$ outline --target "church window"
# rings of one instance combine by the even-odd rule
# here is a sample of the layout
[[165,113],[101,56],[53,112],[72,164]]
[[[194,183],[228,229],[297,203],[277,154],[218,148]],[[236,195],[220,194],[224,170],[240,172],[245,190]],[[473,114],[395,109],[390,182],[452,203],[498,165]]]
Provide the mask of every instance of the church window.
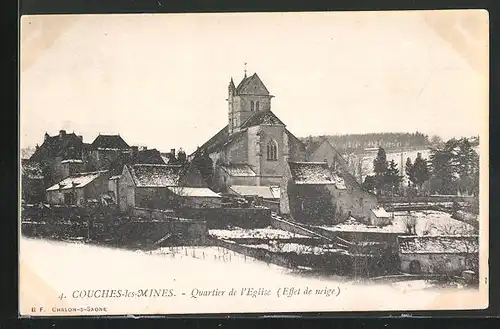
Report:
[[254,111],[254,101],[251,101],[250,106],[251,111]]
[[276,141],[272,140],[268,142],[267,147],[267,160],[276,161],[278,156],[278,147]]
[[256,101],[255,107],[257,112],[258,110],[259,112],[259,101]]

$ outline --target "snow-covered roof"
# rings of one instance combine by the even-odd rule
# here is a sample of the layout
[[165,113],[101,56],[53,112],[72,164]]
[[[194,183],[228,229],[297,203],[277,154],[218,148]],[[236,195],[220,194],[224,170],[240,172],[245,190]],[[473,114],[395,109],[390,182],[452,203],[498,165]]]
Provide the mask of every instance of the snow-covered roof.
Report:
[[111,180],[115,180],[120,178],[120,175],[115,175],[113,176],[112,176],[108,179]]
[[[253,196],[257,196],[266,199],[273,199],[281,197],[278,190],[277,196],[275,195],[276,191],[276,187],[271,188],[270,186],[259,186],[239,185],[233,185],[228,188],[235,193],[241,196],[246,196],[248,197]],[[274,194],[273,192],[272,188],[274,190]],[[279,190],[279,186],[278,189]]]
[[381,218],[385,218],[389,217],[389,214],[385,209],[381,207],[376,207],[378,208],[371,209],[371,210],[375,216]]
[[250,166],[246,164],[231,164],[227,165],[221,165],[221,168],[229,174],[229,175],[239,177],[252,177],[256,176],[256,173],[252,170]]
[[60,162],[63,164],[68,163],[82,163],[84,162],[80,159],[67,159]]
[[478,253],[479,249],[479,239],[477,235],[442,235],[438,236],[420,236],[398,237],[401,254],[432,254],[437,253],[441,254],[458,253]]
[[337,189],[347,189],[343,178],[336,174],[329,168],[328,163],[324,162],[289,162],[289,166],[291,171],[292,178],[296,184],[311,185],[325,184],[323,185],[335,185]]
[[82,188],[90,183],[103,174],[108,171],[97,171],[95,172],[88,172],[76,174],[68,177],[64,179],[58,183],[46,189],[47,191],[65,190],[75,188]]
[[168,187],[169,190],[175,194],[182,196],[195,197],[211,197],[220,198],[221,196],[210,189],[209,188],[193,187]]
[[178,186],[182,172],[182,166],[178,165],[170,165],[148,164],[136,164],[132,166],[127,166],[137,187],[157,187]]

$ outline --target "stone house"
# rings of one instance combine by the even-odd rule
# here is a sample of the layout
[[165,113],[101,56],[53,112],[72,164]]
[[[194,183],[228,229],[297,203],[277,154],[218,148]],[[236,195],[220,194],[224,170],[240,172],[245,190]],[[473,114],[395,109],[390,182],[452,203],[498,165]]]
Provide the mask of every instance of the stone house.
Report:
[[49,204],[56,205],[71,205],[82,206],[88,199],[95,199],[99,200],[102,196],[108,193],[109,187],[108,189],[109,171],[97,171],[95,172],[86,172],[73,174],[54,185],[46,189],[46,200]]
[[477,235],[469,236],[441,236],[398,236],[399,254],[401,265],[401,270],[406,273],[417,274],[435,274],[458,275],[465,270],[472,270],[477,274],[479,263],[479,239]]
[[206,156],[211,160],[211,170],[210,174],[213,178],[212,187],[226,193],[231,185],[251,186],[274,186],[279,184],[288,160],[305,161],[305,147],[302,142],[286,129],[286,125],[271,111],[271,100],[274,96],[270,94],[258,75],[254,74],[248,77],[246,75],[236,88],[232,78],[228,87],[228,124],[188,157],[196,163],[196,158]]
[[44,142],[39,147],[37,144],[35,151],[28,161],[31,163],[36,163],[41,167],[44,179],[44,188],[52,185],[66,177],[70,174],[77,172],[82,169],[80,164],[70,161],[81,160],[84,149],[83,137],[72,133],[68,133],[64,130],[60,130],[59,134],[55,136],[51,136],[46,133],[44,137]]
[[118,181],[118,196],[120,211],[128,212],[136,208],[170,209],[184,206],[187,207],[220,207],[220,196],[206,187],[203,179],[197,168],[189,164],[183,165],[149,164],[136,164],[132,165],[125,165],[122,173]]
[[368,222],[370,217],[370,211],[378,205],[376,196],[363,190],[359,184],[353,178],[349,179],[348,174],[342,171],[335,171],[325,162],[289,162],[280,185],[280,213],[290,216],[296,220],[313,224],[334,224],[344,221],[350,217],[354,217],[361,222]]
[[378,206],[370,210],[370,224],[374,226],[385,226],[391,224],[391,219],[389,213],[383,208]]
[[114,162],[123,154],[129,154],[132,152],[132,148],[126,143],[120,135],[103,135],[99,134],[91,144],[85,144],[82,160],[86,163],[88,167],[94,170],[108,170]]

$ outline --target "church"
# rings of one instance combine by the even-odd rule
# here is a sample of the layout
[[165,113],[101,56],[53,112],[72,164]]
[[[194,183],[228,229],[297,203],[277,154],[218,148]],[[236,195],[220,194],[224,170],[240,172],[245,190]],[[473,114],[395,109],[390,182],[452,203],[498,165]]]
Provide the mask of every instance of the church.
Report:
[[213,187],[222,192],[227,192],[231,186],[259,186],[266,187],[279,186],[286,167],[289,161],[306,161],[306,146],[287,129],[285,124],[271,110],[272,96],[256,72],[248,77],[245,71],[245,76],[240,83],[236,86],[231,77],[228,87],[228,118],[227,125],[194,152],[189,158],[193,159],[200,156],[208,156],[211,160],[213,176]]

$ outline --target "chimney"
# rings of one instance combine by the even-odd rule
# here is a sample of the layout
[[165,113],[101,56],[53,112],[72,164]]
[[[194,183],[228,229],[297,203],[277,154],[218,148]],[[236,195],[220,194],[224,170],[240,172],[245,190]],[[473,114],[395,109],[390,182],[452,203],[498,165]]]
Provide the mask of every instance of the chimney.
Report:
[[44,136],[44,141],[48,139],[50,137],[47,132],[46,132]]
[[83,143],[83,136],[82,135],[78,135],[78,137]]
[[132,146],[131,149],[132,153],[131,151],[132,156],[136,156],[138,152],[138,146]]
[[59,137],[61,138],[65,136],[66,135],[66,131],[64,130],[60,130],[59,133]]
[[171,149],[171,152],[170,152],[172,156],[175,156],[175,149]]

